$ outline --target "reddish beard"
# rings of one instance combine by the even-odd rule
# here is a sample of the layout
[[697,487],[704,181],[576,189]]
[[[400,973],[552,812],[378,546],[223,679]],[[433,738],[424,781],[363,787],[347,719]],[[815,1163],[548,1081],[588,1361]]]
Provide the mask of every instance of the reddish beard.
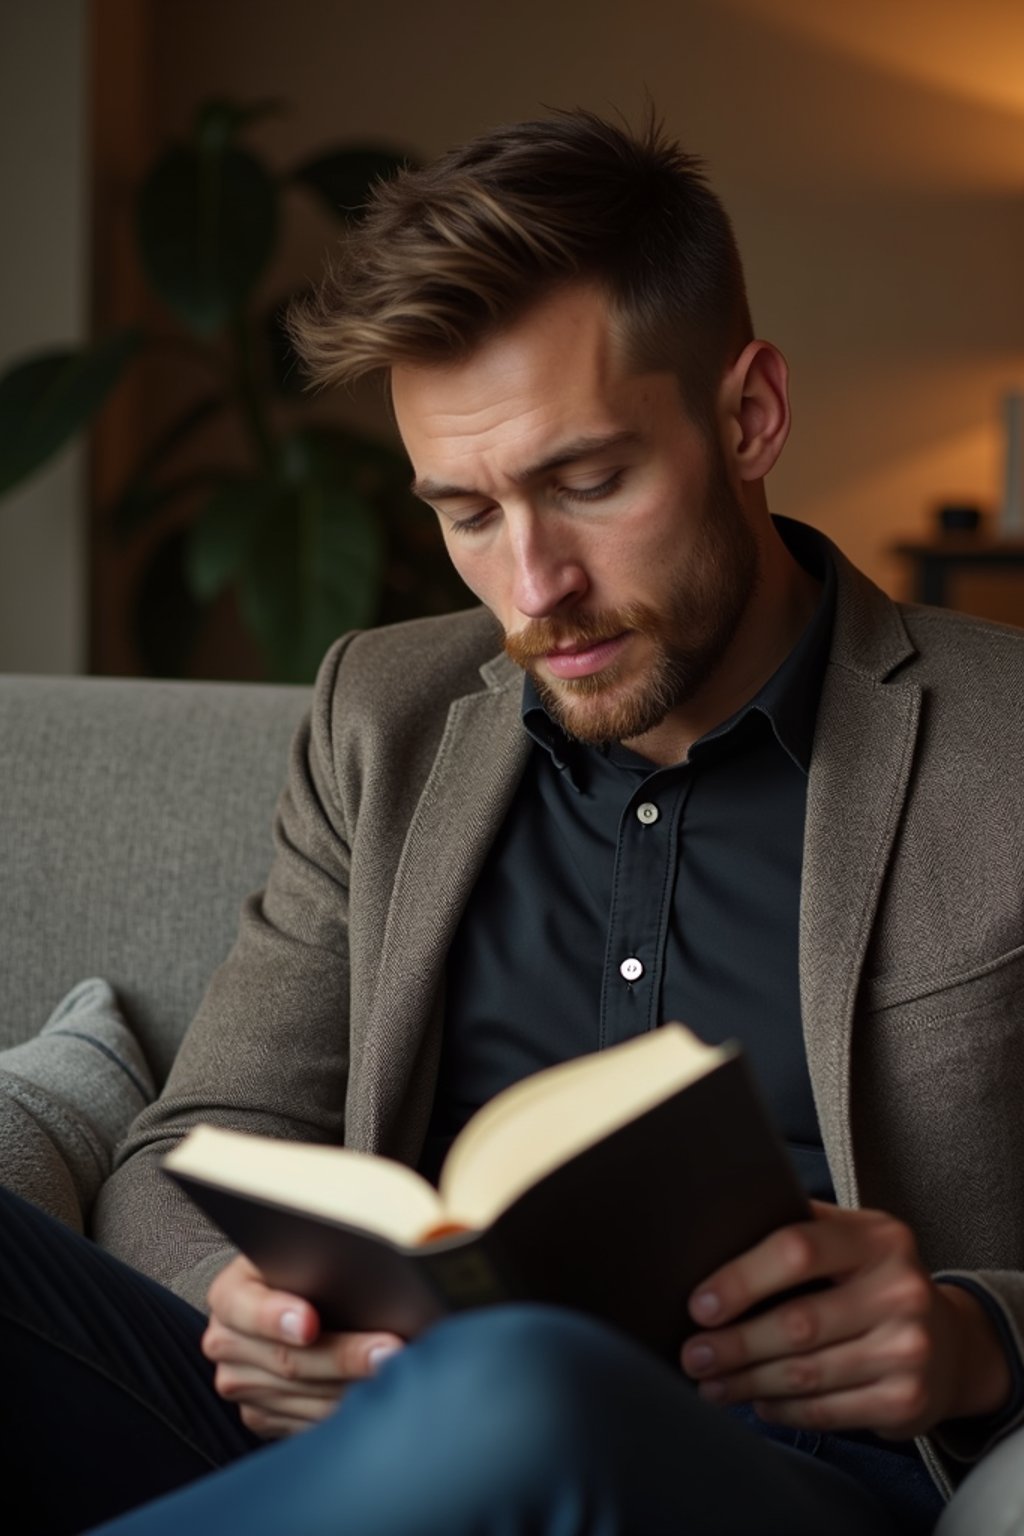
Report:
[[[661,719],[677,701],[680,680],[665,648],[665,619],[648,605],[636,603],[612,610],[566,619],[538,619],[505,639],[504,648],[509,657],[528,672],[548,713],[570,736],[592,744],[629,740],[642,734]],[[594,645],[628,632],[648,638],[654,657],[640,685],[623,686],[625,666],[615,660],[596,672],[573,678],[554,679],[537,664],[553,650]]]
[[[609,640],[630,630],[656,638],[663,627],[658,615],[649,605],[633,602],[618,609],[575,615],[564,619],[552,618],[533,620],[521,629],[505,637],[504,648],[509,657],[526,671],[534,672],[533,663],[558,649],[581,649]],[[563,681],[566,690],[581,694],[596,693],[607,685],[604,672]]]
[[[534,620],[505,638],[505,652],[531,675],[546,710],[570,736],[595,744],[638,739],[659,725],[672,710],[694,698],[717,667],[730,644],[760,576],[757,543],[722,475],[713,480],[689,570],[663,610],[638,602],[595,613],[575,613]],[[624,634],[631,634],[623,654],[598,671],[576,678],[554,678],[542,668],[543,658],[558,648],[580,648]],[[648,660],[636,672],[636,636]]]

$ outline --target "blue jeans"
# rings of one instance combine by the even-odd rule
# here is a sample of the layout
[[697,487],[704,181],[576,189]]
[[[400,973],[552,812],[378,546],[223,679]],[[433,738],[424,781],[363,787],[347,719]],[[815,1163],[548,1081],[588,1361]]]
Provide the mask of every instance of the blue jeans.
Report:
[[110,1536],[527,1536],[870,1536],[930,1530],[941,1503],[917,1462],[902,1457],[894,1463],[903,1504],[895,1517],[861,1475],[855,1442],[836,1441],[855,1464],[836,1466],[827,1436],[805,1449],[773,1439],[700,1402],[679,1373],[612,1331],[572,1313],[523,1304],[451,1317],[387,1362],[377,1376],[350,1389],[338,1411],[318,1427],[271,1446],[260,1446],[216,1395],[197,1343],[204,1319],[178,1299],[13,1197],[0,1195],[0,1347],[4,1364],[2,1449],[6,1489],[22,1491],[37,1523],[20,1526],[23,1536],[61,1536],[107,1519]]

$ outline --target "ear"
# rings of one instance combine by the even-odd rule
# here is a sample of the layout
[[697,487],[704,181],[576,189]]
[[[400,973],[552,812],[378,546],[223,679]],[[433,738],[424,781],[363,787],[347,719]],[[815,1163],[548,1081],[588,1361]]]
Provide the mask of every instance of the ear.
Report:
[[787,439],[790,425],[790,410],[788,392],[788,366],[781,352],[770,343],[755,339],[746,346],[723,378],[719,393],[719,406],[723,445],[729,462],[742,481],[761,480],[775,464]]

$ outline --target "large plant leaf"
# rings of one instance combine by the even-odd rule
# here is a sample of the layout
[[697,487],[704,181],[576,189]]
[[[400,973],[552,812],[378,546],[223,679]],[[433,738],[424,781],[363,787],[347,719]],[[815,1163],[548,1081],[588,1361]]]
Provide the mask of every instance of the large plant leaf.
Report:
[[463,583],[447,554],[436,516],[410,493],[410,468],[406,454],[387,442],[338,428],[317,427],[295,435],[287,447],[295,474],[313,471],[330,479],[332,473],[354,494],[371,507],[375,526],[380,529],[385,542],[384,561],[380,576],[380,599],[372,623],[397,622],[435,613],[439,614],[474,605],[478,600]]
[[436,515],[410,494],[407,483],[399,492],[384,499],[385,520],[389,536],[387,558],[382,584],[382,600],[378,618],[379,623],[401,622],[429,614],[441,614],[475,605],[479,601],[460,578],[447,552]]
[[223,474],[215,469],[198,469],[169,480],[157,478],[166,460],[170,459],[197,429],[222,412],[229,404],[224,394],[212,393],[196,401],[177,416],[159,433],[142,455],[131,478],[114,503],[109,514],[111,525],[118,536],[128,537],[142,527],[168,502],[206,485]]
[[194,133],[195,142],[203,150],[221,151],[233,143],[241,131],[252,123],[273,116],[282,114],[286,109],[285,103],[277,98],[242,104],[221,98],[209,100],[201,104],[196,117]]
[[333,215],[349,223],[361,216],[372,190],[379,181],[389,179],[406,168],[415,169],[415,163],[408,157],[386,146],[367,145],[339,148],[305,161],[290,172],[290,179],[311,190]]
[[284,492],[274,518],[268,522],[245,565],[238,585],[241,614],[267,656],[272,675],[279,681],[310,682],[327,647],[342,631],[372,623],[378,605],[383,541],[372,507],[357,497],[332,486],[308,482],[300,488]]
[[378,606],[386,538],[375,506],[352,487],[350,467],[338,451],[337,433],[314,431],[295,433],[281,443],[274,475],[237,477],[219,486],[204,507],[189,534],[184,570],[191,594],[199,601],[213,600],[228,585],[235,586],[241,618],[264,652],[271,675],[280,680],[309,681],[331,641],[343,630],[373,622]]
[[[385,538],[375,507],[352,487],[348,468],[335,450],[333,434],[310,431],[293,434],[282,443],[272,494],[261,500],[253,485],[248,489],[255,512],[242,528],[240,502],[224,519],[215,544],[222,568],[232,558],[236,560],[239,607],[244,620],[265,653],[273,676],[279,680],[310,681],[330,642],[342,631],[374,621],[379,603]],[[207,561],[212,569],[216,559],[211,549]]]
[[115,531],[119,537],[127,539],[152,521],[169,506],[205,491],[224,477],[225,471],[214,467],[206,467],[154,483],[138,484],[119,501],[114,514],[116,518]]
[[124,331],[90,348],[57,350],[18,362],[0,378],[0,494],[4,493],[43,464],[91,420],[122,375],[125,366],[138,348],[141,339],[136,331]]
[[225,327],[239,310],[270,259],[275,241],[278,217],[278,192],[276,182],[262,163],[247,152],[231,146],[198,147],[177,145],[161,158],[142,186],[138,206],[138,228],[141,252],[147,275],[160,296],[192,331],[205,337]]
[[314,426],[293,434],[282,446],[283,473],[299,478],[311,473],[353,489],[362,497],[371,501],[398,493],[408,496],[411,470],[407,456],[385,441],[340,427],[330,426]]
[[200,601],[210,601],[230,582],[238,577],[259,538],[265,535],[268,522],[275,514],[286,515],[286,509],[279,506],[280,489],[276,482],[254,476],[228,480],[213,492],[190,531],[186,559],[186,575],[192,594]]

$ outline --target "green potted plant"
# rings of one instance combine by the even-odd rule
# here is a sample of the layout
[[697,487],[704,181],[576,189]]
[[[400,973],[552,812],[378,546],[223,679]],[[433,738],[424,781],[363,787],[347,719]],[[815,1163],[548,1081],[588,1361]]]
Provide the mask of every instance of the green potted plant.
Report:
[[[408,465],[385,440],[316,420],[282,322],[291,294],[268,300],[264,291],[289,191],[299,188],[325,205],[343,226],[359,217],[373,183],[407,163],[395,150],[377,145],[337,146],[279,173],[243,144],[245,129],[277,107],[213,101],[199,109],[190,137],[162,153],[140,187],[137,206],[138,248],[145,277],[174,323],[171,332],[135,328],[107,336],[86,348],[53,350],[17,360],[0,378],[0,495],[35,471],[89,423],[134,360],[147,351],[190,355],[202,384],[143,452],[109,514],[111,530],[122,541],[145,539],[148,551],[136,608],[136,640],[151,672],[182,673],[213,602],[228,590],[273,679],[307,682],[332,637],[348,628],[461,606],[468,596],[448,566],[433,529],[408,491]],[[240,424],[245,453],[194,463],[194,444],[218,417]]]

